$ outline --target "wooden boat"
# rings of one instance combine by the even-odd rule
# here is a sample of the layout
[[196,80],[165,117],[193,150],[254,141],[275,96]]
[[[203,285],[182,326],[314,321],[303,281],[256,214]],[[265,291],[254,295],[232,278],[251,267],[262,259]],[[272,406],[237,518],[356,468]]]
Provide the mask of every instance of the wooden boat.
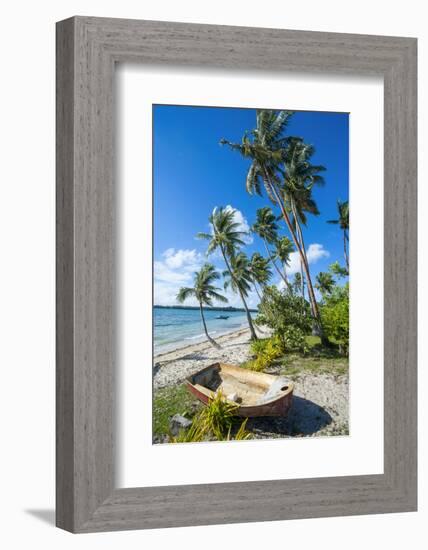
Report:
[[221,390],[225,398],[238,404],[237,416],[246,417],[275,416],[286,416],[291,406],[294,386],[292,382],[283,377],[257,372],[231,365],[216,363],[205,368],[186,379],[187,389],[203,403],[207,404],[217,391]]

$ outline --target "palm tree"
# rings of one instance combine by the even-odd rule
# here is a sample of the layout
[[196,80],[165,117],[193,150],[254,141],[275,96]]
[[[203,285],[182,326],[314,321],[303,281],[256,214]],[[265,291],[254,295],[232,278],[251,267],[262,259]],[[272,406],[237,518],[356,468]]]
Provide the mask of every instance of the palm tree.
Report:
[[335,282],[332,275],[329,273],[324,272],[320,272],[316,278],[317,283],[316,284],[316,288],[320,291],[323,296],[332,292]]
[[235,292],[239,294],[244,304],[244,306],[247,312],[247,316],[251,332],[252,339],[257,339],[252,320],[245,300],[248,296],[253,280],[252,272],[251,272],[249,259],[244,252],[240,252],[237,254],[230,257],[230,264],[227,270],[222,273],[225,280],[224,286],[225,290],[230,287]]
[[[212,230],[212,233],[198,233],[197,238],[205,239],[209,241],[206,254],[208,255],[219,249],[232,279],[235,277],[231,265],[231,260],[235,257],[237,249],[245,244],[243,239],[247,234],[240,230],[240,225],[235,220],[236,209],[219,207],[214,209],[209,218]],[[235,281],[234,286],[239,294],[243,303],[252,339],[257,339],[250,313],[245,299],[246,295],[242,291],[237,281]]]
[[266,286],[269,280],[272,276],[272,272],[269,267],[269,260],[265,258],[255,251],[251,257],[248,266],[252,277],[253,285],[260,300],[261,300],[261,296],[257,286],[258,283],[263,289]]
[[[307,220],[306,213],[310,213],[314,215],[319,215],[319,211],[315,202],[312,196],[312,188],[316,185],[320,186],[324,185],[324,178],[318,174],[326,169],[323,166],[311,164],[310,160],[315,151],[313,146],[305,143],[301,138],[289,137],[286,148],[285,147],[283,179],[282,189],[285,205],[292,214],[292,222],[298,240],[307,264],[308,263],[305,244],[303,236],[302,225],[306,226]],[[300,261],[301,266],[302,298],[304,298],[304,274],[303,261],[301,256]]]
[[210,336],[208,332],[204,315],[203,306],[212,306],[212,300],[214,299],[220,302],[226,303],[228,299],[219,293],[220,289],[214,286],[214,282],[220,278],[220,274],[217,272],[212,264],[205,263],[200,270],[194,274],[194,287],[181,287],[176,298],[179,303],[183,303],[188,297],[195,297],[199,304],[201,317],[205,333],[208,340],[214,347],[220,347]]
[[281,262],[283,266],[284,273],[284,277],[287,282],[287,286],[291,291],[291,285],[288,280],[286,270],[289,266],[291,253],[295,250],[292,241],[287,237],[283,237],[276,240],[275,246],[276,250],[275,255]]
[[338,261],[336,261],[329,266],[329,270],[332,275],[341,278],[348,276],[348,272],[347,269],[341,266],[340,265]]
[[349,202],[347,201],[342,202],[338,199],[337,204],[339,216],[338,220],[329,220],[328,223],[338,224],[343,231],[344,254],[346,265],[347,270],[347,274],[349,274],[349,258],[348,253],[349,231]]
[[249,133],[245,133],[240,143],[233,143],[223,138],[219,143],[229,145],[231,149],[239,152],[244,158],[251,159],[251,164],[247,174],[246,183],[246,189],[251,194],[255,193],[261,195],[262,185],[271,201],[279,207],[283,218],[302,261],[303,269],[306,277],[308,292],[312,314],[321,333],[322,331],[321,318],[310,275],[309,266],[306,256],[298,238],[294,227],[281,190],[281,182],[278,172],[284,156],[284,150],[287,145],[287,138],[281,137],[289,118],[294,114],[290,111],[257,110],[257,117],[256,128]]
[[270,207],[264,207],[257,210],[256,215],[256,221],[250,229],[255,233],[263,240],[266,251],[273,265],[281,278],[288,287],[288,282],[284,274],[280,270],[276,264],[275,259],[268,245],[276,243],[278,239],[278,226],[276,222],[276,218]]

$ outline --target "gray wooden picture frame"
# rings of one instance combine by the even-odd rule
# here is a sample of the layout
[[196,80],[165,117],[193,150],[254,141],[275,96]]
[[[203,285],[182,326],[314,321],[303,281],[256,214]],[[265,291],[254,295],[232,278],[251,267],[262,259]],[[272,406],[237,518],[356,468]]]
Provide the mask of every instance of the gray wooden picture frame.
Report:
[[[417,167],[416,102],[416,39],[410,38],[343,34],[81,17],[74,17],[57,23],[57,371],[56,526],[74,532],[84,532],[278,520],[298,518],[413,511],[417,509],[417,312],[416,171]],[[384,80],[384,464],[384,474],[342,477],[117,489],[114,484],[115,452],[115,348],[115,259],[114,104],[114,69],[117,62],[263,71],[335,72],[341,74],[381,75]]]

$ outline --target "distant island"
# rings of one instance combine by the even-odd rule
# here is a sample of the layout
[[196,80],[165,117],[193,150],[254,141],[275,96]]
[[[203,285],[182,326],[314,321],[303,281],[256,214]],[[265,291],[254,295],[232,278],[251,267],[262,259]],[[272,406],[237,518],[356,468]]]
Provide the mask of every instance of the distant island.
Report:
[[[205,305],[204,309],[213,311],[234,312],[245,312],[245,308],[238,308],[230,306],[224,307],[206,307]],[[199,310],[199,306],[193,306],[173,305],[169,306],[163,305],[154,305],[153,308],[166,309],[176,309],[195,310]],[[258,309],[249,309],[250,312],[258,313]]]

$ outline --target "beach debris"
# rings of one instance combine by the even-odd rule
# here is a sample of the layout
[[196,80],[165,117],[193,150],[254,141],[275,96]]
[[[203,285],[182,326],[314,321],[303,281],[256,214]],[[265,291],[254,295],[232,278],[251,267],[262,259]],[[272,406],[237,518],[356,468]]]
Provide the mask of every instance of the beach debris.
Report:
[[170,429],[171,433],[173,436],[177,436],[182,429],[189,429],[192,424],[192,420],[188,419],[181,415],[177,414],[176,414],[171,418],[170,423]]

